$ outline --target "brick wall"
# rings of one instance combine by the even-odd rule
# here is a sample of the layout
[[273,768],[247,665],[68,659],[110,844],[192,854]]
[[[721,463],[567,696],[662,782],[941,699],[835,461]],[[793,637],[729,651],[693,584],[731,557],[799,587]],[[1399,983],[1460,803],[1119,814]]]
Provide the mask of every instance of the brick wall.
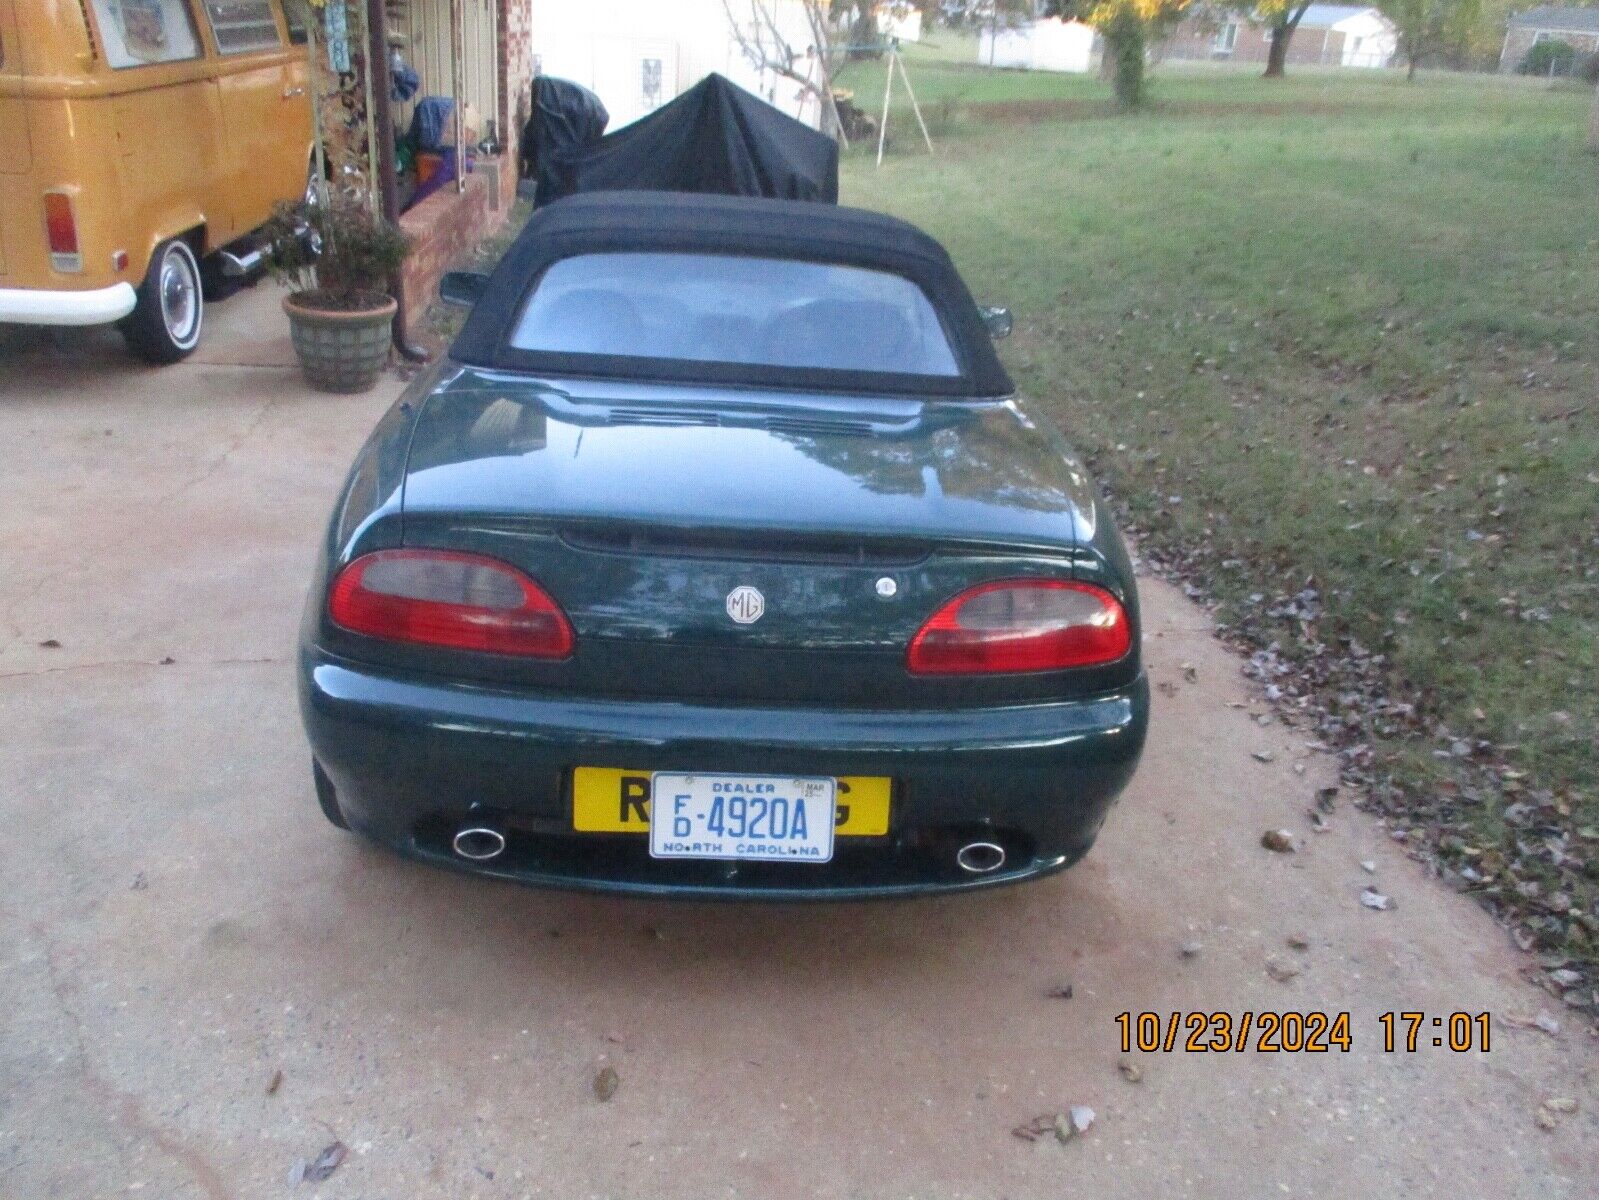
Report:
[[[484,164],[467,177],[465,190],[459,193],[448,184],[403,214],[399,224],[414,240],[413,249],[402,270],[408,335],[415,331],[436,295],[439,278],[487,236],[496,230],[508,215],[515,188],[515,153],[510,152]],[[510,198],[506,196],[508,179]]]
[[504,141],[514,157],[522,127],[529,115],[533,69],[531,0],[501,0],[499,28],[501,93],[504,105],[500,126],[504,133]]
[[[1269,51],[1269,29],[1240,22],[1231,54],[1217,53],[1213,48],[1218,27],[1214,19],[1189,18],[1179,25],[1164,45],[1163,56],[1172,60],[1227,61],[1265,64]],[[1287,60],[1289,64],[1337,64],[1341,62],[1345,37],[1344,33],[1321,29],[1300,27],[1289,42]]]

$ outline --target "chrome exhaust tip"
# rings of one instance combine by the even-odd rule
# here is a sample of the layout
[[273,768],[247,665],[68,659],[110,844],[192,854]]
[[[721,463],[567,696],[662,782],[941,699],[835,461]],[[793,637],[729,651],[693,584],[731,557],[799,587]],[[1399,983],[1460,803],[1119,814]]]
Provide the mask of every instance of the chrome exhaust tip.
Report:
[[506,849],[506,839],[502,830],[486,825],[466,825],[455,834],[452,844],[454,852],[459,856],[470,861],[485,862],[497,858]]
[[986,874],[1002,868],[1006,860],[1006,852],[1003,846],[992,842],[978,841],[963,846],[957,851],[956,862],[961,869],[970,874]]

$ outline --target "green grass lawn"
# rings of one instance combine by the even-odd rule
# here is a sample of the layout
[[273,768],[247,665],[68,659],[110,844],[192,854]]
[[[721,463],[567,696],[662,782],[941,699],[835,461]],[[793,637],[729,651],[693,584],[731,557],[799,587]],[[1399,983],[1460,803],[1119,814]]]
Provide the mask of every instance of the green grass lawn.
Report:
[[[896,151],[879,170],[860,147],[844,163],[844,202],[900,213],[943,239],[982,301],[1012,305],[1018,330],[1005,355],[1024,387],[1047,402],[1129,515],[1148,555],[1174,559],[1219,603],[1219,618],[1252,645],[1278,640],[1287,660],[1330,676],[1332,690],[1376,675],[1393,702],[1415,705],[1415,717],[1353,701],[1341,715],[1374,749],[1377,799],[1493,905],[1513,904],[1548,957],[1596,961],[1599,829],[1599,373],[1599,159],[1581,147],[1591,93],[1481,77],[1315,72],[1268,83],[1243,72],[1162,67],[1150,111],[1127,117],[1087,110],[1029,122],[995,119],[980,104],[1014,99],[1104,102],[1109,86],[1098,79],[995,72],[955,65],[923,50],[910,64],[925,99],[960,98],[929,159],[896,113]],[[1267,610],[1310,585],[1323,609],[1311,625]]]

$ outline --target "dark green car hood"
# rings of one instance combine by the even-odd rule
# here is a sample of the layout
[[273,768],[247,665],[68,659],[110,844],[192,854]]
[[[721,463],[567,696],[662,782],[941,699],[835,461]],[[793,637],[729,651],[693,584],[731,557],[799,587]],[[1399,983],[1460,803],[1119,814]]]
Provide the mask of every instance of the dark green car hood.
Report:
[[602,522],[655,527],[757,531],[993,544],[1068,552],[1094,539],[1093,489],[1058,433],[1017,400],[932,402],[573,380],[541,381],[467,369],[443,373],[417,418],[405,475],[403,505],[406,522],[431,515],[538,518],[544,521]]

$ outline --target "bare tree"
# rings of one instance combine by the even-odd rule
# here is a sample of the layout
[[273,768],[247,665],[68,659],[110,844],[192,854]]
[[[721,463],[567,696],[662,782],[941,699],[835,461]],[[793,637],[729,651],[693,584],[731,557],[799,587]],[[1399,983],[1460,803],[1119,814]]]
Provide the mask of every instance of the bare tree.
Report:
[[843,140],[844,136],[833,95],[832,82],[842,51],[830,24],[827,0],[787,0],[803,8],[809,44],[797,45],[792,31],[779,20],[779,9],[785,0],[742,0],[738,7],[747,7],[746,19],[741,20],[735,11],[736,0],[723,0],[730,30],[745,59],[760,72],[769,72],[798,84],[803,95],[816,99],[824,132]]

